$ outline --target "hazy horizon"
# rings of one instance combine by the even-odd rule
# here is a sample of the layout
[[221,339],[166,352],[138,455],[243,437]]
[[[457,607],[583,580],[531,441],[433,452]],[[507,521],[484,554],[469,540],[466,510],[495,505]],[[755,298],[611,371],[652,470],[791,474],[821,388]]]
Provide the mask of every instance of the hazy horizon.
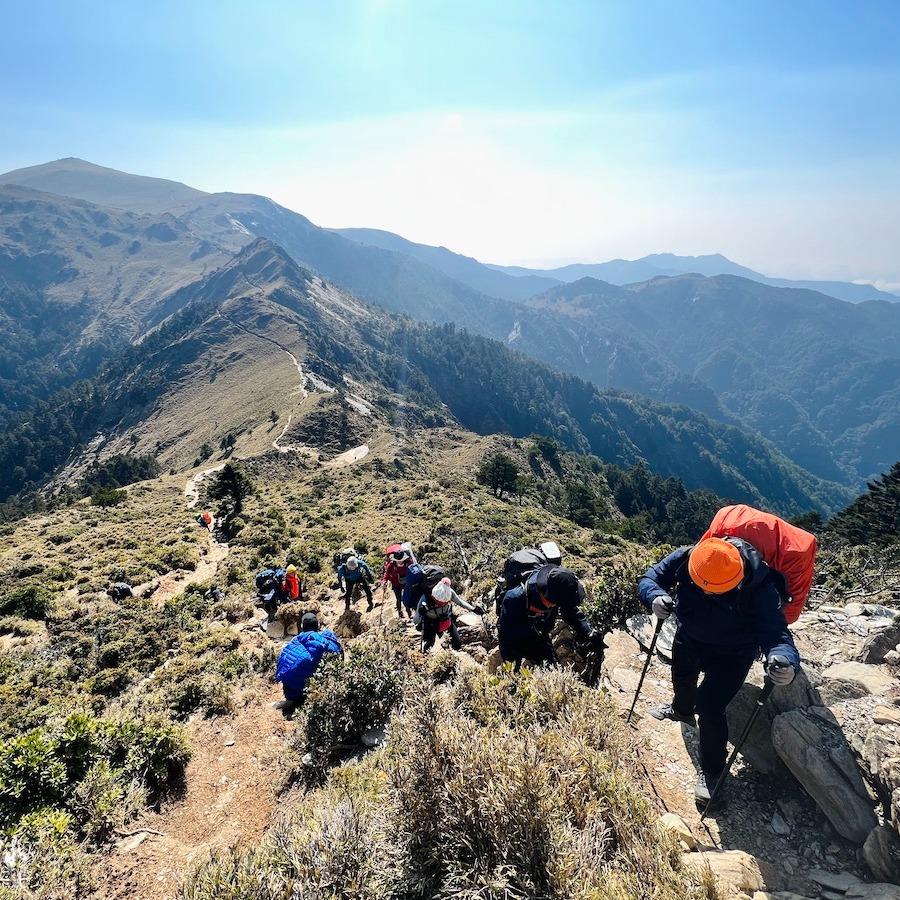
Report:
[[670,252],[685,255],[719,254],[771,276],[869,281],[895,291],[900,285],[900,160],[895,150],[900,133],[900,63],[895,52],[900,26],[891,3],[871,3],[853,10],[834,3],[759,4],[737,9],[712,3],[628,5],[575,3],[554,10],[539,4],[454,5],[373,0],[330,9],[276,2],[259,6],[161,3],[109,10],[98,20],[83,3],[38,3],[8,10],[0,105],[7,127],[0,162],[3,171],[72,155],[129,172],[179,180],[200,189],[261,193],[327,227],[379,228],[496,264],[544,267]]

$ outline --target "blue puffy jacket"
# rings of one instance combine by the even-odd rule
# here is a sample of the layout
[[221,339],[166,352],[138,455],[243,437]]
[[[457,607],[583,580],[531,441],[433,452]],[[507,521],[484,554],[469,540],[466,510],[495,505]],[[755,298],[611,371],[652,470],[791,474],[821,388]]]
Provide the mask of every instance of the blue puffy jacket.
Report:
[[785,656],[795,668],[799,668],[800,660],[782,611],[782,576],[767,566],[756,549],[747,542],[734,538],[728,538],[739,550],[744,562],[745,578],[738,588],[720,595],[706,595],[691,579],[688,570],[688,559],[692,547],[679,548],[648,570],[639,582],[639,597],[649,611],[656,596],[667,594],[676,599],[676,613],[680,627],[687,637],[695,641],[737,651],[768,654],[773,652]]
[[342,647],[334,631],[327,630],[301,632],[284,647],[279,657],[275,679],[284,684],[286,695],[301,696],[306,682],[315,672],[324,656],[329,653],[342,653]]

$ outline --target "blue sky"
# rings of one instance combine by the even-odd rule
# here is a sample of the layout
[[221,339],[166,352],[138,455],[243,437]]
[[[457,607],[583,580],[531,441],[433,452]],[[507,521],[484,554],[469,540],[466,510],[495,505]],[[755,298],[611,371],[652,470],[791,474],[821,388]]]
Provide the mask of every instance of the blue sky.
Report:
[[196,2],[4,3],[0,55],[0,171],[70,155],[131,171],[174,178],[208,190],[242,190],[267,194],[323,225],[380,227],[496,262],[538,264],[637,256],[650,252],[720,252],[770,274],[900,281],[900,6],[893,2],[487,3],[380,0],[337,3]]

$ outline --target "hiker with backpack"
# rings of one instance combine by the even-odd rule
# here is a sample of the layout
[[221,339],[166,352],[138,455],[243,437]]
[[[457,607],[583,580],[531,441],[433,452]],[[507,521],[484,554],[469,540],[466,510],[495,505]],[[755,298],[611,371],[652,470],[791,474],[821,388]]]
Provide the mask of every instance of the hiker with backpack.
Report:
[[352,555],[337,567],[337,573],[339,588],[344,592],[345,611],[349,611],[354,595],[359,588],[364,592],[367,600],[367,610],[370,611],[374,608],[372,591],[370,586],[374,580],[371,569],[363,558]]
[[321,631],[316,613],[306,612],[301,619],[301,631],[282,649],[277,666],[275,680],[282,683],[285,700],[281,707],[286,717],[290,717],[297,706],[301,704],[304,698],[308,681],[315,673],[324,657],[329,654],[339,654],[343,660],[344,652],[335,632],[327,629]]
[[672,679],[674,695],[671,703],[649,710],[654,719],[678,721],[696,729],[699,716],[700,771],[694,792],[697,802],[708,802],[725,769],[728,734],[726,708],[741,687],[754,661],[762,652],[767,678],[778,687],[792,683],[801,662],[783,612],[785,577],[767,564],[756,547],[737,536],[704,536],[696,545],[677,549],[647,571],[639,582],[639,596],[644,606],[663,621],[674,612],[679,620],[672,648]]
[[255,582],[258,598],[258,603],[267,613],[267,623],[275,622],[275,616],[280,605],[288,600],[284,587],[286,569],[269,567],[262,570],[255,576]]
[[289,564],[286,568],[284,577],[282,581],[282,591],[289,602],[298,601],[302,599],[302,585],[297,568],[294,564]]
[[558,565],[546,564],[532,572],[522,583],[504,592],[497,601],[499,619],[497,623],[500,653],[504,661],[514,663],[517,671],[525,659],[539,666],[556,664],[556,656],[552,641],[552,633],[559,614],[580,642],[602,656],[604,648],[603,637],[587,621],[581,608],[586,595],[582,584],[573,571]]
[[453,649],[458,650],[463,646],[458,632],[453,611],[454,604],[481,617],[486,612],[480,604],[471,605],[457,594],[443,568],[435,565],[421,565],[416,563],[409,567],[402,600],[404,607],[415,610],[414,622],[422,631],[422,652],[428,652],[439,638],[448,632]]
[[386,557],[381,582],[382,588],[386,591],[389,584],[395,597],[398,618],[403,619],[403,612],[405,608],[409,618],[412,618],[413,611],[404,607],[402,603],[403,590],[410,567],[415,561],[409,544],[394,544],[385,549]]

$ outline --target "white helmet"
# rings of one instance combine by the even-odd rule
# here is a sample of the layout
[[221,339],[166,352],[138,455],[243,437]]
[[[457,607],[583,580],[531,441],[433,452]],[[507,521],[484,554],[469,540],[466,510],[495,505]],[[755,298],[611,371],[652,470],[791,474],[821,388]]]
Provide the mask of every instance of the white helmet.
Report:
[[356,556],[350,556],[346,561],[345,566],[351,571],[356,570],[359,564],[358,560]]
[[449,578],[445,577],[432,589],[431,593],[432,599],[439,603],[445,604],[451,602],[453,597],[454,592]]

